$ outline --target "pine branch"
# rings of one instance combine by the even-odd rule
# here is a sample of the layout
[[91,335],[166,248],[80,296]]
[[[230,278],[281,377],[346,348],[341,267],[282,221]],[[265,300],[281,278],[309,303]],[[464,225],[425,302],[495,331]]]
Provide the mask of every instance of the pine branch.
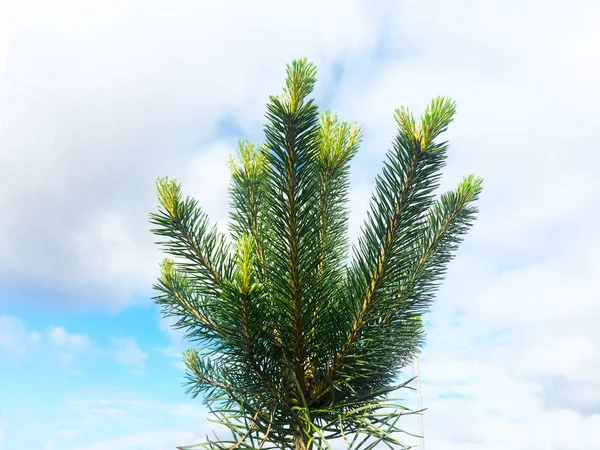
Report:
[[334,336],[341,334],[338,308],[340,304],[339,296],[343,294],[343,288],[345,269],[343,263],[348,251],[348,212],[349,164],[359,148],[363,130],[356,125],[338,121],[337,115],[325,111],[320,118],[318,139],[317,167],[319,178],[318,207],[319,246],[318,265],[316,272],[317,282],[316,296],[322,300],[315,305],[313,316],[313,327],[306,330],[306,339],[311,347],[315,349],[307,366],[308,393],[312,400],[318,379],[323,375],[318,373],[320,359],[332,357],[335,350],[335,339],[324,341],[318,337],[323,334]]
[[453,253],[475,220],[477,209],[473,204],[478,198],[482,190],[482,179],[471,174],[463,180],[456,190],[444,193],[428,212],[427,225],[413,255],[410,275],[400,283],[400,289],[397,295],[396,304],[382,322],[389,322],[399,310],[407,303],[411,306],[416,303],[427,303],[431,298],[433,293],[431,287],[435,288],[444,275],[447,263],[453,258]]
[[155,297],[154,298],[155,302],[163,307],[163,312],[167,315],[180,317],[180,321],[176,325],[177,327],[194,328],[198,337],[207,340],[223,337],[223,335],[217,324],[209,317],[205,310],[206,304],[202,302],[200,298],[191,287],[190,280],[184,275],[178,273],[175,268],[173,261],[169,259],[164,259],[161,265],[161,276],[158,283],[153,288],[163,294]]
[[358,247],[355,251],[355,261],[351,270],[348,289],[352,292],[355,314],[346,341],[339,351],[318,391],[323,391],[337,379],[347,357],[358,341],[360,336],[371,317],[377,317],[374,311],[377,307],[385,309],[392,298],[386,293],[393,279],[403,274],[407,267],[406,250],[412,247],[418,236],[419,229],[415,227],[433,200],[432,192],[437,186],[440,170],[445,162],[446,143],[438,145],[432,140],[443,132],[451,121],[455,110],[455,105],[446,99],[436,99],[430,106],[418,125],[407,109],[396,110],[396,118],[399,128],[393,151],[389,153],[382,175],[376,179],[376,192],[371,203],[371,210]]
[[[260,381],[262,387],[267,387],[276,398],[277,396],[277,389],[272,379],[264,370],[257,358],[257,341],[261,340],[268,345],[273,341],[272,337],[257,332],[257,322],[264,318],[259,309],[262,302],[256,296],[261,295],[258,291],[262,288],[258,283],[254,258],[256,242],[251,235],[240,235],[238,242],[238,268],[235,278],[240,300],[240,326],[245,356],[242,360],[248,362]],[[272,344],[263,357],[264,359],[273,354]]]
[[266,167],[267,163],[264,150],[246,141],[241,141],[239,146],[237,155],[229,159],[229,166],[232,173],[229,191],[230,197],[230,227],[233,239],[237,240],[244,234],[250,234],[254,239],[254,244],[257,256],[256,261],[260,267],[263,281],[267,273],[263,247],[267,232],[264,228],[264,222],[262,218],[262,213],[265,207],[264,198]]
[[300,381],[303,390],[306,384],[304,367],[307,353],[304,340],[305,332],[306,309],[310,304],[310,293],[316,256],[313,251],[316,238],[310,215],[311,206],[315,203],[316,193],[314,178],[310,176],[314,166],[315,138],[317,127],[317,109],[312,100],[305,100],[315,85],[315,67],[305,61],[296,61],[289,66],[285,89],[282,98],[272,97],[267,109],[268,124],[265,128],[268,168],[267,183],[268,225],[279,239],[269,244],[271,264],[270,285],[274,290],[275,297],[281,297],[280,314],[287,309],[285,302],[289,300],[289,322],[282,317],[279,321],[278,331],[282,333],[282,343],[291,342],[291,351],[295,375]]
[[159,242],[165,252],[184,261],[176,263],[179,268],[198,280],[203,288],[213,294],[218,292],[224,280],[230,278],[233,267],[229,246],[224,236],[217,231],[216,226],[210,228],[208,218],[198,205],[196,200],[189,198],[182,200],[180,183],[166,178],[162,178],[157,181],[157,187],[160,204],[159,212],[150,215],[150,223],[158,227],[151,230],[155,235],[167,237],[169,241]]
[[173,258],[163,261],[155,299],[165,316],[177,317],[175,327],[187,330],[185,336],[201,346],[185,353],[187,392],[194,397],[202,393],[211,412],[231,433],[231,439],[209,438],[204,443],[181,448],[226,449],[330,449],[330,439],[343,438],[353,449],[372,450],[375,446],[404,447],[397,437],[399,416],[413,413],[390,397],[395,390],[408,386],[396,384],[398,371],[410,361],[423,342],[424,330],[421,320],[445,274],[446,268],[476,216],[474,204],[481,190],[481,179],[471,176],[436,201],[434,195],[446,158],[447,142],[436,142],[452,120],[455,110],[454,102],[440,97],[432,102],[418,122],[405,108],[395,111],[398,131],[377,183],[366,221],[349,266],[345,264],[348,254],[348,214],[349,166],[361,140],[361,129],[327,112],[319,117],[317,105],[309,98],[316,81],[316,68],[304,59],[289,64],[283,95],[271,97],[267,107],[264,145],[260,148],[243,140],[230,163],[230,231],[233,246],[216,229],[194,199],[182,197],[180,184],[165,177],[157,181],[159,209],[150,216],[154,234],[163,237],[162,250]]
[[[446,271],[447,266],[462,239],[474,221],[477,210],[473,205],[480,193],[482,180],[473,176],[469,176],[463,180],[456,190],[443,194],[430,210],[421,227],[422,232],[411,253],[409,269],[390,286],[390,303],[377,314],[378,319],[369,322],[359,337],[352,353],[352,359],[358,361],[368,360],[372,364],[352,373],[357,382],[362,377],[372,384],[384,385],[396,377],[397,371],[411,360],[415,352],[422,344],[423,329],[420,319],[423,309],[429,305]],[[384,342],[388,342],[394,349],[385,350]]]

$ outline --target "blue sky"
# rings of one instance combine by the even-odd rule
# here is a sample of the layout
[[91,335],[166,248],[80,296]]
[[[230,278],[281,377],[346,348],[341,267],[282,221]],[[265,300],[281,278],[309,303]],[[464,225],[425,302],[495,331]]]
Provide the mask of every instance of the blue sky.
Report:
[[[224,162],[240,137],[260,142],[265,101],[282,87],[286,62],[305,55],[319,67],[318,103],[365,127],[365,140],[353,167],[351,235],[356,238],[378,169],[394,135],[393,109],[405,105],[419,113],[433,96],[448,95],[458,101],[458,115],[447,136],[451,143],[442,188],[451,188],[468,172],[485,177],[480,217],[452,265],[428,319],[430,334],[421,360],[427,449],[600,449],[596,433],[600,426],[600,300],[595,283],[600,278],[598,220],[600,130],[597,110],[600,99],[598,4],[592,0],[422,1],[356,1],[256,2],[132,1],[16,0],[0,6],[0,94],[0,276],[0,450],[68,450],[163,450],[198,441],[212,428],[200,403],[184,396],[181,352],[187,346],[150,301],[160,258],[146,219],[155,206],[154,181],[159,176],[177,177],[220,226],[226,225],[228,172]],[[407,420],[405,428],[417,432],[416,423]]]

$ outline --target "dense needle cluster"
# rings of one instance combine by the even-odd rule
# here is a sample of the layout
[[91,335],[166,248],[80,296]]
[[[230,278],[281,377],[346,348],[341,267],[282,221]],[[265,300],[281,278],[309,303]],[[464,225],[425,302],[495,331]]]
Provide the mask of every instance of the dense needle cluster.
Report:
[[267,107],[264,145],[241,142],[236,156],[230,159],[230,236],[221,234],[193,198],[183,198],[179,182],[165,178],[158,180],[159,211],[150,215],[154,233],[162,237],[161,248],[173,258],[163,261],[156,300],[165,315],[177,317],[177,323],[198,346],[185,352],[189,394],[202,394],[218,421],[232,432],[230,440],[217,438],[198,445],[207,448],[326,448],[332,439],[342,438],[354,448],[371,448],[381,442],[399,447],[397,419],[407,410],[388,397],[397,388],[398,372],[413,359],[423,341],[423,326],[420,318],[429,306],[455,250],[476,216],[475,202],[481,190],[481,178],[467,176],[454,191],[435,196],[447,151],[447,143],[437,141],[454,117],[455,103],[442,97],[434,100],[418,121],[405,109],[396,110],[397,133],[378,179],[358,244],[349,253],[348,228],[349,165],[361,142],[361,127],[340,121],[330,112],[320,113],[310,96],[316,81],[316,67],[303,59],[289,64],[283,95],[271,97]]

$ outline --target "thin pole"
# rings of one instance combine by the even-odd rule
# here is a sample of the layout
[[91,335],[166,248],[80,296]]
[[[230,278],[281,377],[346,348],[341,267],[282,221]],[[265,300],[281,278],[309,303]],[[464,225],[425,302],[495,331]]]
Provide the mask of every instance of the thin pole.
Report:
[[[415,368],[417,379],[417,393],[418,407],[419,411],[422,409],[421,394],[421,381],[419,363],[419,359],[418,354],[415,360]],[[419,435],[421,436],[420,441],[420,450],[425,450],[424,437],[424,429],[423,414],[419,413]]]

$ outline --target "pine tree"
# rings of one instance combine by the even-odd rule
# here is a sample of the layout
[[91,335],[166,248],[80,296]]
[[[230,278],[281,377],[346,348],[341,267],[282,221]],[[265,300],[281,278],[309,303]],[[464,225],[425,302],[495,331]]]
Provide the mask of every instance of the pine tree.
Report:
[[465,178],[455,190],[435,196],[449,145],[437,140],[453,119],[456,105],[447,98],[435,98],[418,121],[404,108],[396,110],[397,134],[379,175],[361,235],[350,253],[348,237],[349,164],[360,146],[362,131],[357,125],[339,121],[331,112],[319,113],[317,105],[309,98],[316,81],[316,67],[303,59],[288,64],[284,94],[271,97],[267,107],[264,145],[241,142],[236,156],[230,159],[230,236],[220,233],[193,198],[183,196],[179,182],[165,177],[157,181],[159,208],[150,218],[163,251],[172,257],[163,261],[155,299],[165,316],[176,316],[176,324],[197,347],[184,352],[189,394],[202,396],[218,422],[230,430],[232,437],[225,439],[216,437],[201,444],[179,448],[274,448],[304,450],[329,447],[331,440],[341,438],[353,448],[372,448],[381,442],[400,447],[398,419],[409,411],[389,396],[400,387],[398,374],[416,355],[423,343],[424,331],[420,316],[428,310],[454,252],[476,217],[474,202],[480,193],[482,180],[472,175]]

